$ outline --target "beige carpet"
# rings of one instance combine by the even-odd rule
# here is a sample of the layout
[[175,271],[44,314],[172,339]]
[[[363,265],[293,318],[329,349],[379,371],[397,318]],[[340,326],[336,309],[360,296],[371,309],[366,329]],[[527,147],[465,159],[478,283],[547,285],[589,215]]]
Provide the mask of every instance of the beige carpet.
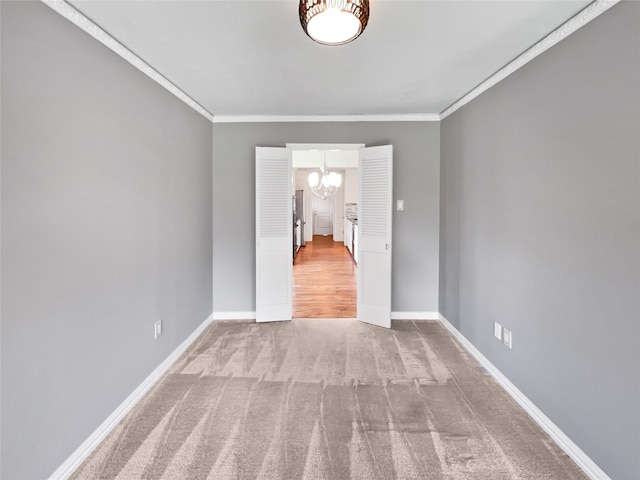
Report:
[[456,342],[438,322],[394,321],[391,331],[346,319],[334,320],[321,319],[267,324],[234,321],[214,323],[74,474],[73,478],[127,479],[150,478],[183,479],[319,479],[408,479],[546,479],[561,480],[586,479],[579,469]]

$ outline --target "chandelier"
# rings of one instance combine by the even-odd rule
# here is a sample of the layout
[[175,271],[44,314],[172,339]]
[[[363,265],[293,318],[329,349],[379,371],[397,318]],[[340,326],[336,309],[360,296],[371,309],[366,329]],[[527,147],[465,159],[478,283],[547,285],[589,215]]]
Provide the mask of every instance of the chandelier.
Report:
[[318,196],[325,200],[336,193],[342,182],[342,178],[341,174],[334,172],[329,172],[326,166],[326,158],[323,164],[320,168],[320,173],[316,172],[309,173],[308,182],[312,192]]
[[363,32],[367,25],[369,14],[369,0],[299,0],[299,15],[302,28],[309,37],[320,44],[329,45],[342,45],[353,41]]

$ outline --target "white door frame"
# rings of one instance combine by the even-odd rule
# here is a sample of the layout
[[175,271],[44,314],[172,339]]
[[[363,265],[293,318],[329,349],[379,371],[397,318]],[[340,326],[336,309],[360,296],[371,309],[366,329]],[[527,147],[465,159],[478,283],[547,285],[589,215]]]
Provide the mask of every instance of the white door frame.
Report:
[[349,151],[358,150],[365,147],[365,144],[337,144],[315,143],[311,144],[299,143],[288,143],[284,146],[294,151],[298,150],[307,151],[331,151],[340,150]]
[[[287,143],[285,148],[292,150],[305,151],[315,150],[318,151],[328,151],[345,150],[349,151],[358,150],[365,147],[365,144],[315,144]],[[288,266],[290,278],[292,278],[293,262],[289,262]],[[360,289],[360,282],[358,279],[358,292]],[[292,292],[293,286],[291,282],[290,287],[291,294]],[[293,239],[291,237],[289,244],[292,244]],[[291,229],[290,235],[294,235],[292,229]],[[332,168],[340,168],[340,166],[335,166]],[[291,173],[293,173],[293,164]],[[353,167],[351,164],[349,167]]]

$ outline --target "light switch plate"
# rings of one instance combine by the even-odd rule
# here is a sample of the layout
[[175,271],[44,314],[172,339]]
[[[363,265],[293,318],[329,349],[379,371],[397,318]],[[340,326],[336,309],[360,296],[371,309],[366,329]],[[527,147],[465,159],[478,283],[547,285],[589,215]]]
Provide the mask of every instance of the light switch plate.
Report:
[[397,210],[399,211],[403,211],[404,209],[404,200],[397,200]]
[[494,337],[501,341],[502,341],[502,327],[499,323],[495,322],[494,323]]

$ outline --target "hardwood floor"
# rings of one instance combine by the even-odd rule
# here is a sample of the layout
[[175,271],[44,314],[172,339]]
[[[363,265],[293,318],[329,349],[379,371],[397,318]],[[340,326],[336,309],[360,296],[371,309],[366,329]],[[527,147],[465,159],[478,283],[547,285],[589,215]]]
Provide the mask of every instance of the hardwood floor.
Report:
[[357,293],[356,266],[349,252],[342,242],[334,242],[333,236],[313,236],[313,242],[308,242],[299,251],[293,269],[293,318],[356,318],[356,297]]

